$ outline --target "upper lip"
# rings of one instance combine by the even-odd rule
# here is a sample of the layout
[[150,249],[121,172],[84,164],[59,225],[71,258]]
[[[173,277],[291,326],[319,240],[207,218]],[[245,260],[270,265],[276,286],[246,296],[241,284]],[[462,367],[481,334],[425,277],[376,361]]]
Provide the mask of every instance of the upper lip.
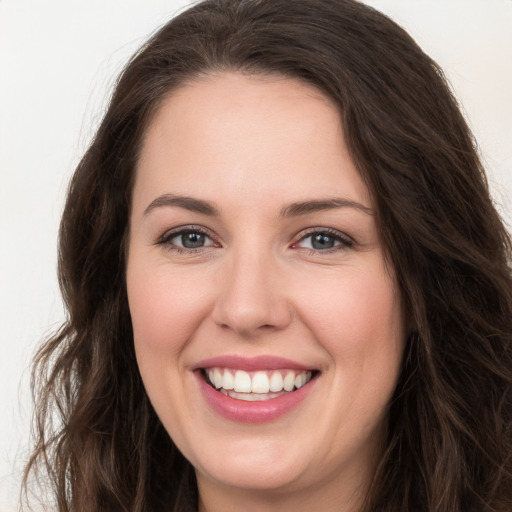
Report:
[[215,367],[237,369],[248,371],[267,370],[289,369],[294,370],[314,370],[314,368],[289,359],[273,356],[266,355],[254,357],[245,357],[230,355],[225,355],[209,358],[201,361],[194,365],[193,369],[196,370],[204,368],[210,368]]

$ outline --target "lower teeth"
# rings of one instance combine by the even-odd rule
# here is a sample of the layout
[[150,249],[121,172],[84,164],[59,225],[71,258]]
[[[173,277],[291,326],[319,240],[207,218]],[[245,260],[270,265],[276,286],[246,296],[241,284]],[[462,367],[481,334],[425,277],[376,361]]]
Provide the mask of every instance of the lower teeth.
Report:
[[217,390],[226,396],[237,399],[245,401],[263,401],[271,399],[276,398],[285,394],[290,393],[290,391],[286,391],[265,393],[246,393],[236,392],[232,390],[226,390],[221,388]]

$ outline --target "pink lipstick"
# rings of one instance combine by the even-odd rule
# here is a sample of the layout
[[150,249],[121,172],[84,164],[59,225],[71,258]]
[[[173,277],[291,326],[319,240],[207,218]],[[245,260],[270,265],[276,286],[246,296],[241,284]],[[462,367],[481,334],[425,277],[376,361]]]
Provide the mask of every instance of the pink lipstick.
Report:
[[221,356],[202,361],[193,368],[201,391],[208,405],[217,413],[228,420],[245,423],[259,423],[274,420],[284,415],[299,405],[308,395],[319,372],[302,364],[286,359],[269,356],[262,356],[254,358],[245,358],[234,356]]

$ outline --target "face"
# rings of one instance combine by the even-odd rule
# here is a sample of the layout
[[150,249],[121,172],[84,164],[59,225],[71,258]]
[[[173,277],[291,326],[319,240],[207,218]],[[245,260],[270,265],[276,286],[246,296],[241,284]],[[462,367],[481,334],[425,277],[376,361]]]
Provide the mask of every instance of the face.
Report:
[[369,194],[348,153],[337,108],[315,88],[289,79],[222,74],[191,83],[172,93],[160,107],[147,130],[135,176],[127,270],[128,294],[139,370],[153,406],[172,439],[196,469],[200,494],[211,488],[243,492],[294,494],[321,492],[324,500],[346,487],[362,486],[381,447],[387,408],[397,380],[404,341],[401,301],[391,269],[385,262]]

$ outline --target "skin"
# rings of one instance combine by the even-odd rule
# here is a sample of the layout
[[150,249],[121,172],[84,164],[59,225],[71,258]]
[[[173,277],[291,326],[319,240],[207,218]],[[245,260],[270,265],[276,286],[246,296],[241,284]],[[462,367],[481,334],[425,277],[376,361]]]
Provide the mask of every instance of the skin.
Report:
[[[392,271],[385,261],[369,193],[353,163],[344,142],[339,114],[334,104],[313,87],[290,79],[223,73],[189,83],[168,95],[148,127],[136,173],[128,250],[127,285],[139,369],[152,404],[172,439],[196,469],[202,511],[324,510],[357,511],[382,448],[387,408],[397,381],[405,339],[402,305]],[[250,357],[266,355],[284,357],[320,371],[307,397],[286,415],[269,422],[250,424],[227,420],[211,409],[202,395],[193,368],[202,359],[227,355]],[[218,210],[217,215],[191,210],[184,204],[163,205],[153,202],[168,193],[209,202]],[[206,231],[205,245],[196,249],[182,249],[182,237],[174,232],[183,226]],[[323,201],[338,198],[359,204],[313,208],[291,215],[289,205],[300,202]],[[313,248],[311,234],[329,230],[331,249]]]

